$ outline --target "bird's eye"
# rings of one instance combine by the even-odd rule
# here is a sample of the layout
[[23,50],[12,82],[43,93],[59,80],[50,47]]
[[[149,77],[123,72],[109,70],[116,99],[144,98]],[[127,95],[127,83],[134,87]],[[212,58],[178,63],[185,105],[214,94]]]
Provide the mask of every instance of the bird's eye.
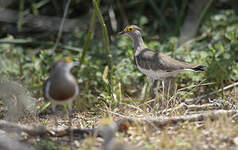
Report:
[[133,29],[134,28],[130,27],[129,26],[128,31],[132,31]]

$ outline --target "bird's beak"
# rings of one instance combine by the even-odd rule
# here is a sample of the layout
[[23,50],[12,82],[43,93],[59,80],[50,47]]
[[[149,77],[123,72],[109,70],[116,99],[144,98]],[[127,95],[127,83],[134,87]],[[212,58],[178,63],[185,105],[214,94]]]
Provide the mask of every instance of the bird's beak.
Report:
[[121,35],[125,33],[124,29],[123,31],[118,32],[119,35]]

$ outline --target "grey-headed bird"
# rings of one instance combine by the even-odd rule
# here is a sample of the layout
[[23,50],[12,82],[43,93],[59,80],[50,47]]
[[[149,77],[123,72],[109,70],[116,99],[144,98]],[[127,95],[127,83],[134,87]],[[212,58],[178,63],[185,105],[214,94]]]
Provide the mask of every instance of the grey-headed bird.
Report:
[[[151,86],[154,87],[154,84],[155,80],[161,80],[164,88],[164,82],[165,78],[173,76],[177,74],[178,73],[183,72],[187,70],[194,71],[204,71],[205,66],[201,65],[189,64],[188,63],[176,60],[162,53],[159,53],[154,51],[150,49],[145,45],[141,34],[141,30],[138,26],[134,25],[128,25],[118,34],[125,34],[130,37],[133,41],[134,45],[134,60],[137,67],[142,73],[146,75],[148,79]],[[154,88],[155,95],[156,94],[158,90],[158,86],[155,90]]]

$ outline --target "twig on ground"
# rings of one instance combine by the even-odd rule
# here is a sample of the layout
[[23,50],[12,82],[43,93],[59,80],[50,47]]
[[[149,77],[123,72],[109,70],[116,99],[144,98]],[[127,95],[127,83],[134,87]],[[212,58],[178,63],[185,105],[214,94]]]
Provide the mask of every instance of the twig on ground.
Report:
[[[197,121],[201,121],[209,119],[213,119],[211,120],[217,119],[222,116],[233,116],[237,114],[238,110],[215,110],[213,111],[209,111],[201,113],[195,114],[186,115],[170,117],[148,118],[131,118],[124,116],[127,119],[123,119],[113,122],[114,123],[108,125],[100,126],[97,128],[87,129],[83,129],[75,128],[77,129],[72,129],[73,135],[77,137],[83,137],[86,135],[94,135],[98,137],[104,137],[108,130],[115,132],[120,131],[120,132],[127,131],[130,126],[134,126],[136,124],[153,125],[151,126],[157,127],[161,127],[169,125],[174,125],[181,122],[188,121],[192,122]],[[69,129],[53,130],[47,130],[45,127],[41,126],[29,126],[21,125],[1,120],[0,123],[0,129],[3,130],[14,132],[25,132],[32,136],[38,136],[49,135],[53,137],[59,137],[68,136],[70,133]]]
[[197,111],[206,110],[219,109],[220,108],[218,103],[207,103],[209,104],[197,105],[192,104],[194,105],[187,105],[188,110],[191,111]]
[[131,105],[126,103],[120,102],[120,105],[124,105],[131,108],[135,109],[141,112],[144,112],[141,108],[140,109],[138,105],[137,107],[133,105]]
[[156,127],[163,127],[169,125],[174,125],[181,122],[190,121],[190,122],[201,121],[209,119],[213,120],[217,119],[222,116],[232,116],[237,114],[238,112],[238,110],[212,110],[214,111],[209,111],[196,114],[183,115],[179,116],[169,117],[147,118],[135,118],[123,119],[122,123],[123,122],[129,122],[128,126],[129,125],[138,124],[152,125]]
[[[109,130],[115,132],[119,131],[122,132],[127,131],[129,126],[134,122],[129,121],[131,120],[129,119],[124,119],[116,121],[111,124],[100,126],[96,128],[90,128],[92,129],[87,128],[83,129],[76,128],[72,129],[74,137],[84,137],[89,135],[93,135],[97,137],[105,137]],[[67,129],[62,129],[58,130],[55,130],[50,132],[50,135],[54,137],[59,137],[68,136],[70,133],[71,132]]]
[[220,105],[222,109],[223,107],[224,109],[224,107],[228,109],[233,109],[237,110],[238,108],[238,106],[230,101],[228,100],[230,99],[225,99],[227,100],[220,98],[216,98],[218,99],[209,100],[209,103],[216,103]]
[[168,125],[173,125],[182,122],[188,121],[192,122],[197,121],[201,121],[209,119],[213,119],[211,120],[217,119],[222,116],[233,116],[233,115],[238,113],[238,110],[212,110],[214,111],[209,111],[201,113],[195,114],[186,115],[171,117],[167,117],[151,119],[139,119],[140,123],[142,121],[147,121],[154,124],[154,125],[158,127],[162,127]]
[[236,82],[234,83],[229,85],[223,88],[216,91],[210,92],[212,93],[205,94],[195,98],[190,99],[186,99],[185,102],[185,103],[189,103],[198,102],[202,99],[207,97],[218,93],[231,88],[237,86],[238,86],[238,82]]
[[[189,89],[201,86],[211,85],[215,84],[215,82],[207,83],[201,83],[203,82],[200,83],[197,85],[188,86],[183,88],[178,89],[177,92],[187,90],[185,89]],[[205,80],[204,79],[204,81],[205,81]]]
[[166,109],[158,112],[157,114],[161,114],[162,112],[162,114],[166,113],[173,112],[181,110],[195,111],[206,110],[217,109],[222,107],[217,103],[210,103],[201,105],[197,105],[193,104],[192,105],[188,105],[185,103],[180,103],[177,107]]
[[125,119],[129,119],[130,117],[124,115],[119,113],[108,110],[106,110],[99,108],[100,110],[106,112],[120,117]]
[[[43,126],[31,126],[21,125],[14,123],[2,120],[0,122],[0,129],[9,132],[14,132],[19,133],[24,132],[30,135],[31,136],[40,136],[49,135],[53,137],[60,137],[67,136],[71,133],[70,132],[68,128],[64,129],[53,130],[47,129]],[[124,119],[113,122],[113,123],[108,125],[100,126],[96,128],[89,129],[89,128],[82,129],[76,128],[72,129],[74,137],[83,137],[86,135],[95,135],[98,137],[102,137],[107,133],[106,131],[110,129],[111,130],[114,132],[120,131],[121,132],[126,131],[128,128],[128,124],[130,124],[129,119]]]
[[[146,118],[133,118],[122,115],[118,113],[112,112],[110,112],[125,119],[123,120],[128,120],[128,122],[131,122],[136,124],[138,123],[143,124],[148,123],[149,125],[153,125],[157,127],[162,127],[168,125],[172,125],[176,124],[180,122],[189,121],[193,122],[196,121],[200,121],[208,119],[218,119],[218,117],[228,115],[226,116],[231,116],[238,113],[238,110],[211,110],[213,111],[202,112],[204,113],[192,114],[179,116],[169,117],[164,117],[152,118],[154,117]],[[205,104],[201,106],[196,106],[194,105],[190,106],[192,110],[193,109],[204,109],[207,107],[216,107],[213,105],[205,105]],[[180,107],[182,107],[186,106],[186,104],[181,104]]]
[[43,126],[31,126],[21,125],[6,121],[2,120],[0,120],[0,128],[1,130],[5,130],[9,132],[24,132],[32,136],[42,136],[47,134],[48,132],[48,130]]
[[[6,121],[2,120],[0,122],[0,129],[9,132],[14,132],[19,133],[24,132],[30,135],[31,136],[40,136],[49,135],[54,137],[58,137],[65,136],[70,134],[70,131],[68,129],[54,130],[49,130],[47,129],[43,126],[37,125],[39,126],[32,126],[22,125]],[[93,133],[95,132],[94,129],[73,129],[74,134],[79,136],[83,136],[84,134],[88,135]]]

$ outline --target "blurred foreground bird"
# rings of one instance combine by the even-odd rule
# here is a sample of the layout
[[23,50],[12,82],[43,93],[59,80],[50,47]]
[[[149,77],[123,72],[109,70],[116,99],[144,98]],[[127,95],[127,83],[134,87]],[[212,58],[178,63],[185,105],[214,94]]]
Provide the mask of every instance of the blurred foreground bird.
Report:
[[[138,26],[134,25],[127,25],[124,29],[123,31],[119,32],[119,34],[125,34],[130,37],[133,41],[134,45],[134,60],[137,67],[142,73],[146,75],[152,88],[154,87],[155,80],[160,80],[162,81],[163,89],[164,87],[164,79],[175,75],[178,73],[183,72],[187,70],[194,71],[204,71],[205,66],[199,65],[190,64],[180,61],[174,59],[164,54],[160,53],[158,53],[146,47],[142,38],[141,31],[140,33],[141,29]],[[156,84],[156,88],[154,89],[155,95],[158,91],[158,87]]]
[[118,139],[115,135],[115,134],[119,129],[118,124],[122,122],[120,121],[107,125],[104,125],[100,127],[98,127],[96,132],[104,139],[104,141],[103,145],[100,150],[143,150],[142,148],[128,143],[122,140]]
[[[67,57],[66,57],[55,62],[52,66],[50,70],[51,70],[50,76],[47,80],[44,87],[44,93],[45,97],[51,101],[52,109],[55,114],[55,111],[56,105],[60,104],[62,105],[67,104],[68,106],[68,111],[70,127],[69,126],[70,132],[70,141],[72,141],[72,132],[71,128],[72,124],[72,105],[73,101],[78,95],[79,91],[77,81],[75,77],[71,74],[71,68],[75,65],[71,58]],[[57,120],[55,115],[55,124],[57,127]]]

